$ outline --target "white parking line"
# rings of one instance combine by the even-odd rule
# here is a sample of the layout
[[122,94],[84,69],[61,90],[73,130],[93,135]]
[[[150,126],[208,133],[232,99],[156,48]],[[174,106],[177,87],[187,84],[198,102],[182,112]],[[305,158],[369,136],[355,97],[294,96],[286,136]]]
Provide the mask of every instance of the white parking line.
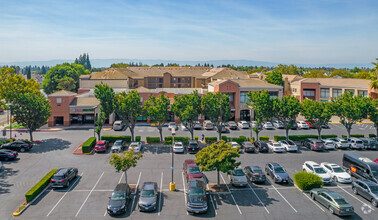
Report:
[[124,172],[122,172],[122,174],[119,180],[118,184],[120,184],[124,175]]
[[274,186],[272,183],[273,190],[274,188],[275,190],[288,204],[296,213],[298,211],[288,202],[289,201],[285,199],[287,198],[283,197],[283,196]]
[[75,216],[76,217],[77,217],[84,205],[93,191],[102,177],[104,173],[105,172],[103,172],[97,181],[92,189],[89,193],[88,195],[79,209]]
[[[182,171],[182,178],[184,190],[184,195],[185,203],[185,207],[187,205],[186,190],[184,176],[183,172]],[[187,210],[186,212],[187,216],[189,214]]]
[[159,207],[158,216],[160,216],[161,208],[161,204],[162,190],[163,184],[162,186],[163,182],[163,172],[161,172],[161,179],[160,190],[159,203]]
[[220,174],[221,177],[228,190],[231,194],[230,194],[238,210],[241,215],[242,215],[242,213],[237,203],[236,202],[236,201],[229,188],[224,179],[222,174]]
[[[70,187],[59,200],[50,211],[46,216],[48,217],[58,205],[61,201],[66,195],[69,191],[71,191],[73,186],[75,186],[75,185],[79,179],[78,176],[75,181]],[[83,175],[83,171],[80,175],[81,176]]]
[[136,189],[132,204],[130,214],[131,214],[134,207],[135,200],[137,192],[138,192],[138,188],[141,175],[141,171],[139,175],[137,182],[136,187],[135,191]]
[[346,193],[350,195],[350,196],[354,198],[360,202],[364,205],[370,207],[368,208],[374,211],[376,210],[368,204],[364,202],[358,198],[354,195],[350,193],[344,189],[340,187],[339,188],[341,189]]
[[305,193],[299,188],[295,185],[295,187],[299,190],[312,202],[320,209],[324,212],[326,211],[321,207],[320,206],[319,204],[318,204],[313,200]]
[[248,185],[251,190],[257,198],[261,204],[267,212],[269,215],[270,213],[266,207],[256,193],[249,183],[248,184]]

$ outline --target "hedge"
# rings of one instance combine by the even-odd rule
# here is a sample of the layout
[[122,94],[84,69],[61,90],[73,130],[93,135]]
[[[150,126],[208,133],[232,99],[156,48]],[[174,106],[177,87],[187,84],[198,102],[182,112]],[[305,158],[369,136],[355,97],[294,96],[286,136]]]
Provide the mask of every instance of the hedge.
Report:
[[59,170],[57,169],[53,169],[48,173],[35,185],[28,191],[25,195],[26,200],[28,203],[38,195],[50,182],[50,180],[54,174]]
[[125,142],[131,142],[131,136],[127,136],[115,135],[103,135],[105,136],[101,136],[101,140],[106,140],[112,143],[113,143],[117,140],[121,140]]
[[90,153],[95,145],[96,143],[96,138],[94,137],[90,137],[87,141],[82,144],[82,152],[85,153]]
[[286,136],[282,136],[274,135],[274,140],[277,141],[285,140],[286,138]]
[[164,139],[164,144],[169,145],[173,144],[172,143],[172,136],[165,136]]
[[369,134],[369,137],[376,137],[376,134]]
[[[361,137],[363,138],[365,136],[362,134],[351,134],[350,137],[362,138]],[[347,138],[347,136],[346,135],[342,135],[342,138]]]
[[140,142],[141,140],[141,136],[136,136],[135,139],[136,142]]
[[339,136],[335,135],[321,135],[322,140],[323,139],[332,138],[336,138]]
[[[187,144],[190,139],[190,137],[174,137],[174,142],[183,142],[183,144]],[[164,137],[164,144],[171,145],[172,143],[172,136],[168,136]]]
[[146,138],[146,142],[149,143],[160,143],[160,137],[151,137],[147,136]]
[[259,136],[259,140],[262,141],[269,141],[269,136]]
[[212,143],[217,141],[217,137],[205,137],[205,142],[208,143]]
[[228,137],[226,136],[221,136],[221,140],[224,140],[226,143],[228,141]]
[[198,136],[194,136],[194,139],[198,141]]
[[316,188],[320,188],[324,185],[323,184],[322,178],[314,174],[305,172],[306,171],[302,171],[294,174],[293,179],[294,179],[294,183],[302,190],[310,190]]

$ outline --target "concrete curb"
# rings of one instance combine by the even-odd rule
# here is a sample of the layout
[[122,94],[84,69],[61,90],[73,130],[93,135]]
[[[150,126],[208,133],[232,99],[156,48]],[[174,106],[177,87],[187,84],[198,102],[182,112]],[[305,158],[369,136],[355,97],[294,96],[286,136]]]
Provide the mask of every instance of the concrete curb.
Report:
[[75,152],[78,148],[82,147],[82,146],[84,142],[80,144],[73,152],[74,155],[81,155],[85,154],[81,152],[82,153],[75,153]]
[[46,191],[50,188],[50,185],[46,186],[44,190],[43,190],[31,201],[29,202],[31,203],[27,203],[25,200],[21,206],[26,204],[26,205],[22,210],[13,212],[12,216],[18,216],[22,214],[32,203],[36,200]]

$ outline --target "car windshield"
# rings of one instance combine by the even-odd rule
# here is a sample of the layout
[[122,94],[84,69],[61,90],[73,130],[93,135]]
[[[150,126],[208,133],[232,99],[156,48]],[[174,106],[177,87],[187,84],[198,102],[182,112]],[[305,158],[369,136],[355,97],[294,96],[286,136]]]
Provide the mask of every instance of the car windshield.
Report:
[[341,140],[340,143],[347,143],[347,141],[343,140]]
[[175,144],[175,147],[182,147],[182,144]]
[[323,174],[327,172],[322,168],[314,168],[315,172],[319,174]]
[[113,192],[111,198],[111,200],[124,200],[125,198],[125,194],[123,193],[117,192]]
[[193,188],[191,189],[189,194],[192,196],[204,196],[205,194],[204,190],[201,188]]
[[360,141],[356,141],[357,144],[362,144],[364,142]]
[[282,145],[278,143],[273,143],[273,146],[276,147],[280,147]]
[[260,169],[255,169],[254,172],[256,174],[262,174],[262,170]]
[[55,176],[54,174],[53,179],[57,180],[64,179],[64,176]]
[[333,171],[336,173],[342,173],[345,171],[340,167],[335,167],[337,168],[333,168]]
[[232,174],[234,175],[232,176],[244,176],[244,174],[242,170],[240,169],[236,169],[238,170],[234,170]]
[[[104,146],[104,144],[97,144],[97,146]],[[93,145],[92,144],[92,146],[93,146]]]
[[324,142],[318,141],[314,143],[317,145],[322,145],[323,143]]
[[123,144],[120,142],[116,142],[115,141],[114,146],[121,146]]
[[173,126],[177,125],[174,123],[169,123],[169,125]]
[[130,147],[135,148],[139,146],[135,144],[134,145],[133,143]]
[[370,186],[370,189],[372,193],[377,194],[378,194],[378,186]]
[[154,190],[143,190],[141,196],[142,197],[154,197],[155,193]]
[[275,167],[274,169],[275,173],[285,173],[284,169],[281,167]]
[[197,144],[193,143],[189,144],[190,147],[197,147]]
[[200,167],[189,167],[188,172],[191,174],[196,174],[201,172],[199,168]]
[[336,198],[334,199],[337,204],[340,205],[348,205],[349,204],[345,199],[341,198]]
[[287,141],[290,145],[294,145],[296,144],[292,141]]
[[378,179],[378,171],[374,170],[372,170],[372,174],[375,179]]

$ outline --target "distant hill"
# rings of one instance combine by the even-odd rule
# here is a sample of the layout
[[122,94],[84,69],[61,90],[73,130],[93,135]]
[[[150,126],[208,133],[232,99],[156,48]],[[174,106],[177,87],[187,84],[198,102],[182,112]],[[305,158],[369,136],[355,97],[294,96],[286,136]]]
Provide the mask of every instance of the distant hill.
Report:
[[[144,59],[90,59],[92,67],[110,67],[111,64],[116,63],[142,62],[144,64],[151,65],[163,63],[165,64],[170,63],[176,63],[180,65],[191,65],[193,66],[199,63],[202,64],[206,63],[211,64],[215,66],[227,65],[228,64],[236,66],[267,66],[271,67],[276,66],[280,63],[260,61],[246,60],[218,60],[196,61],[180,61],[176,60]],[[74,62],[74,60],[49,60],[47,61],[36,61],[14,62],[10,62],[4,63],[0,62],[0,66],[7,65],[14,65],[22,67],[32,65],[43,66],[54,66],[57,64],[68,62]],[[324,67],[345,68],[349,68],[351,69],[355,67],[366,67],[371,68],[374,66],[370,63],[366,64],[295,64],[293,65],[304,67]],[[283,64],[291,64],[289,63],[281,63]]]

